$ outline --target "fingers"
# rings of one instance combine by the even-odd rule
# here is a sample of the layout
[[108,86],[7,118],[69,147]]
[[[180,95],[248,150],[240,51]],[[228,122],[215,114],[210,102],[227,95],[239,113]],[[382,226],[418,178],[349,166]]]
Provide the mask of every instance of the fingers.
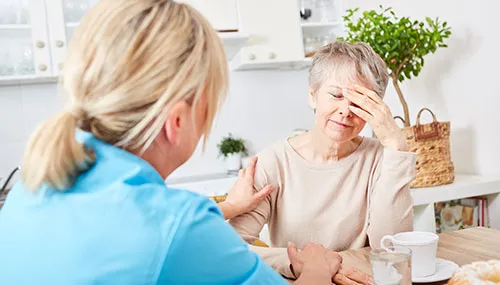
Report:
[[245,177],[246,169],[242,168],[238,173],[238,178],[243,178]]
[[360,285],[360,283],[358,283],[350,279],[344,275],[340,273],[337,273],[333,278],[333,282],[338,285]]
[[352,106],[349,106],[350,111],[352,112],[359,117],[365,121],[368,122],[372,121],[374,117],[369,113],[362,109],[351,105]]
[[379,104],[382,104],[383,102],[379,95],[375,92],[363,86],[356,84],[354,86],[354,90],[360,93],[365,95],[371,99],[375,102]]
[[332,262],[333,260],[332,269],[332,275],[333,275],[337,274],[340,269],[342,261],[342,259],[341,255],[335,252],[331,253],[333,256]]
[[254,195],[255,198],[260,201],[261,200],[265,199],[268,195],[270,195],[275,188],[271,185],[268,185],[256,193]]
[[359,107],[373,116],[379,111],[378,108],[378,104],[376,103],[368,97],[355,91],[347,89],[344,89],[343,92],[344,97],[351,101],[353,103],[359,106]]
[[253,185],[253,184],[255,173],[256,164],[258,159],[257,157],[252,157],[246,169],[246,173],[245,177],[247,181]]
[[369,275],[353,267],[346,266],[342,264],[339,270],[339,274],[341,274],[354,281],[355,281],[360,284],[372,284],[374,283],[372,277]]
[[287,253],[291,263],[293,264],[297,261],[298,257],[298,250],[295,244],[291,242],[289,242],[287,248]]

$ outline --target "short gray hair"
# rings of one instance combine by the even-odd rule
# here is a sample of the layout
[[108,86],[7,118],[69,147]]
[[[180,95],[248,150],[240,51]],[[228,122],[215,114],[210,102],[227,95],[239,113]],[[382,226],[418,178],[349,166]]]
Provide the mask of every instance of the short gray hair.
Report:
[[[386,65],[380,56],[366,43],[350,43],[342,41],[336,41],[326,45],[316,52],[313,58],[312,65],[309,72],[309,85],[314,91],[318,90],[330,74],[334,73],[337,76],[347,76],[348,80],[359,81],[365,84],[383,98],[389,80],[389,76]],[[344,71],[339,73],[339,70]]]

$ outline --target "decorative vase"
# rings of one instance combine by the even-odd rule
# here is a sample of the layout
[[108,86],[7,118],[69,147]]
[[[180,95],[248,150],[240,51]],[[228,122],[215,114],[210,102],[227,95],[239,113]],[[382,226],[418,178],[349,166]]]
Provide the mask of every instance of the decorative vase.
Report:
[[236,172],[240,170],[241,168],[241,153],[231,153],[226,156],[226,167],[228,172]]

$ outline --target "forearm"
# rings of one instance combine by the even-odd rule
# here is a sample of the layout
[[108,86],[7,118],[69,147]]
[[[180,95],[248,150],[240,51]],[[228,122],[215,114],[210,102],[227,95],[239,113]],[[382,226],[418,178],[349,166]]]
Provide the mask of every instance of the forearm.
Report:
[[370,200],[369,226],[368,233],[371,245],[375,247],[379,247],[380,239],[385,235],[406,231],[411,231],[413,228],[413,202],[409,188],[409,184],[414,177],[415,169],[415,157],[414,153],[389,151],[385,150],[379,178],[373,188]]
[[272,267],[276,271],[283,276],[290,279],[294,279],[296,278],[290,269],[290,263],[287,252],[287,248],[275,248],[261,247],[250,245],[250,249],[260,255],[266,264]]
[[316,268],[312,267],[309,267],[305,266],[300,276],[293,284],[298,285],[303,285],[316,284],[320,285],[329,284],[327,285],[333,284],[331,280],[332,280],[332,277],[330,273],[325,271],[321,271]]

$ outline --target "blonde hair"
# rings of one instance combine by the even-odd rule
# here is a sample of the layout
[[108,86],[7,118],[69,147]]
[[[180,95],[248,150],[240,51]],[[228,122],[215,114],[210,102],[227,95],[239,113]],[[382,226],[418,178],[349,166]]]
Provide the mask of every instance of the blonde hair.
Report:
[[191,104],[197,104],[201,95],[205,96],[207,107],[204,130],[204,140],[209,135],[216,112],[227,92],[228,71],[225,54],[219,38],[206,19],[190,6],[169,0],[135,0],[125,1],[101,0],[84,18],[74,34],[70,44],[64,71],[63,86],[70,99],[70,110],[62,113],[41,125],[30,139],[23,159],[22,176],[25,187],[36,191],[43,183],[60,190],[68,189],[78,175],[94,162],[93,153],[75,140],[76,127],[92,133],[99,139],[121,148],[147,150],[163,127],[169,108],[178,101],[185,100]]
[[389,78],[387,68],[381,57],[366,43],[350,43],[342,41],[336,41],[328,44],[315,53],[309,73],[309,84],[312,89],[317,91],[328,77],[332,74],[339,77],[342,76],[347,77],[348,80],[361,82],[368,85],[368,87],[372,89],[383,99]]

